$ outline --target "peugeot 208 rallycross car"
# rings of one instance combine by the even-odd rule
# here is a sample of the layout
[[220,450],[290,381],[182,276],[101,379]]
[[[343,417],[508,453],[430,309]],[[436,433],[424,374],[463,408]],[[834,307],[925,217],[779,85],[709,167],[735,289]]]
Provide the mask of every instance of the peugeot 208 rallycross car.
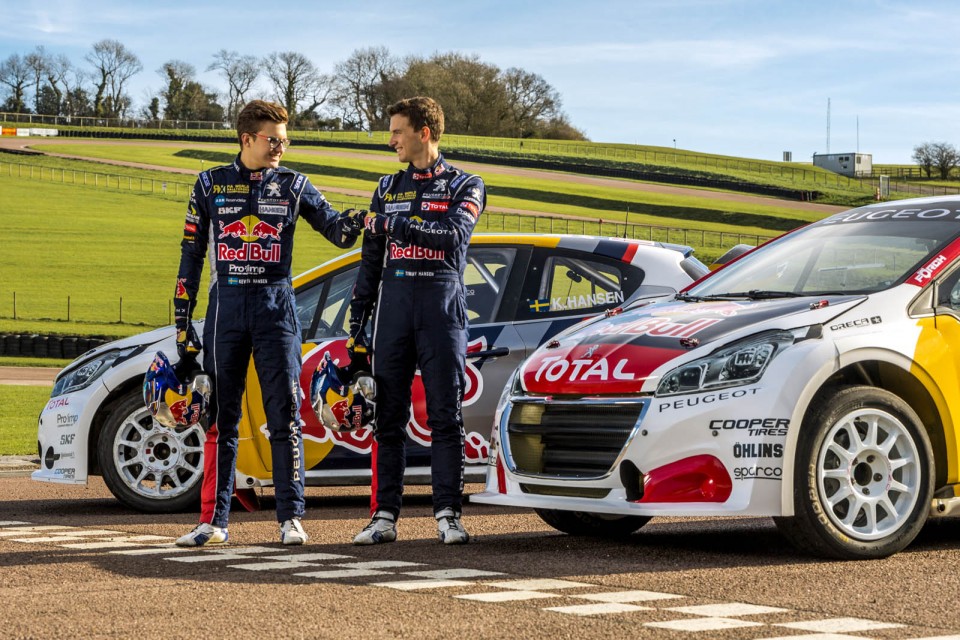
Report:
[[960,197],[943,197],[874,204],[831,216],[785,235],[746,254],[669,300],[639,302],[586,321],[548,340],[526,360],[504,390],[495,415],[485,492],[470,498],[476,502],[534,508],[547,523],[570,534],[625,534],[639,529],[653,516],[773,516],[782,532],[799,547],[819,555],[847,558],[881,558],[906,547],[929,517],[960,511]]

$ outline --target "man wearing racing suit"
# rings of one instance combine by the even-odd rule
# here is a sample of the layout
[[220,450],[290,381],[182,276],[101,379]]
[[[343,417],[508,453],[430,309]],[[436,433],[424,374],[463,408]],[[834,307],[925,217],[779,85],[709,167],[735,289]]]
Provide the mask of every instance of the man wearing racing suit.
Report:
[[408,168],[382,178],[372,200],[370,213],[365,217],[361,267],[351,302],[351,333],[347,346],[355,363],[366,349],[364,327],[372,312],[376,313],[373,322],[372,366],[377,388],[375,479],[376,483],[372,521],[354,539],[354,544],[375,544],[394,541],[404,486],[406,428],[410,414],[412,381],[419,366],[426,394],[428,425],[432,432],[431,457],[433,504],[440,540],[446,544],[464,544],[470,538],[461,523],[464,461],[464,430],[461,409],[465,380],[467,317],[463,278],[468,244],[476,222],[487,203],[483,181],[448,164],[438,150],[444,122],[441,106],[431,99],[417,96],[390,106],[390,145]]
[[176,541],[179,546],[225,543],[236,461],[241,403],[251,353],[260,384],[270,441],[278,520],[283,544],[302,544],[308,538],[299,521],[304,514],[304,476],[300,413],[301,332],[291,281],[291,262],[296,221],[300,216],[339,248],[351,247],[360,231],[347,213],[340,215],[304,175],[278,165],[289,140],[286,136],[287,111],[278,104],[255,100],[246,105],[238,116],[237,131],[241,150],[233,163],[201,172],[192,192],[186,218],[174,304],[178,350],[183,361],[196,351],[191,315],[196,303],[205,252],[209,252],[211,273],[208,307],[203,332],[203,368],[213,379],[210,423],[204,449],[204,471],[200,525]]

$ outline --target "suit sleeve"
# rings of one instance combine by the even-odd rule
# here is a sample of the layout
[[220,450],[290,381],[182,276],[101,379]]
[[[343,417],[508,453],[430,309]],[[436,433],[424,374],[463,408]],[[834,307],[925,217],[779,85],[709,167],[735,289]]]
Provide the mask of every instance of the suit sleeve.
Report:
[[298,208],[299,215],[307,221],[311,227],[326,237],[331,243],[340,248],[349,248],[355,243],[355,236],[345,240],[338,222],[340,214],[312,184],[306,176],[299,174],[294,183],[292,190],[299,203]]
[[[364,232],[361,248],[361,262],[351,299],[350,308],[350,324],[362,330],[373,312],[381,279],[385,257],[387,241],[384,236],[373,237]],[[373,196],[369,210],[376,213],[383,213],[383,197],[388,191],[395,176],[391,175],[383,178]]]
[[431,222],[419,221],[399,216],[395,216],[389,233],[390,237],[405,242],[432,249],[450,251],[469,243],[473,229],[486,204],[486,196],[484,183],[480,177],[467,174],[462,174],[451,183],[453,194],[446,213],[441,220]]
[[186,324],[191,318],[196,304],[205,255],[208,248],[211,220],[206,204],[208,194],[211,188],[211,179],[209,173],[205,172],[200,174],[191,193],[185,220],[181,245],[181,256],[174,298],[174,311],[178,326]]

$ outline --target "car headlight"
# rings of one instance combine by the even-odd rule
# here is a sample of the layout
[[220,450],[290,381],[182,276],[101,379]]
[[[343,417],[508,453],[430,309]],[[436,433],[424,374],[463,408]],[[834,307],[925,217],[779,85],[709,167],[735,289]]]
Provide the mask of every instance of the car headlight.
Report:
[[760,379],[771,361],[784,349],[794,344],[798,335],[791,331],[775,331],[754,336],[723,348],[710,355],[685,364],[671,371],[664,376],[657,388],[656,396],[665,396],[700,392],[720,388],[739,386],[752,383]]
[[87,387],[100,377],[113,365],[143,350],[142,346],[123,349],[116,349],[105,351],[64,374],[55,383],[51,395],[54,398],[64,394],[81,390]]

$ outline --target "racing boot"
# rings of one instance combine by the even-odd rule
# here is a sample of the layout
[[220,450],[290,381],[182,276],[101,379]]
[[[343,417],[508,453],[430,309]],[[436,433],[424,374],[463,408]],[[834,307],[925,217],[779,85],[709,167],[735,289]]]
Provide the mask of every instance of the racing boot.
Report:
[[189,533],[177,539],[175,543],[179,547],[200,547],[206,545],[218,545],[226,543],[228,539],[228,532],[227,528],[216,527],[207,523],[200,523]]
[[460,520],[461,513],[451,508],[445,508],[435,514],[438,526],[438,537],[441,542],[448,545],[461,544],[466,544],[469,540],[469,535],[464,528]]
[[396,518],[392,513],[385,511],[376,511],[373,516],[370,523],[353,539],[353,544],[358,545],[369,545],[393,542],[397,539]]
[[280,527],[282,544],[287,545],[301,545],[305,543],[308,537],[301,524],[300,519],[294,518],[283,522]]

